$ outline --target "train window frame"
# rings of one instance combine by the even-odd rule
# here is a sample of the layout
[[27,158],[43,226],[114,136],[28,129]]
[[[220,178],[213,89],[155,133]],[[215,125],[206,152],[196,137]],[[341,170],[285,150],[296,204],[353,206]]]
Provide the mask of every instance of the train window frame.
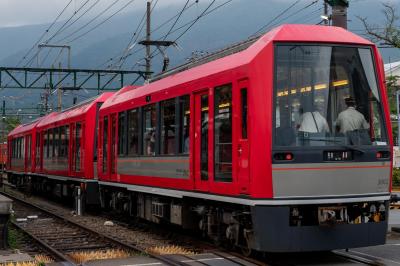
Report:
[[[178,143],[177,143],[179,146],[178,151],[178,155],[185,156],[189,156],[190,150],[190,133],[191,121],[190,117],[191,113],[191,96],[190,94],[186,94],[178,97],[178,129],[179,127],[178,134]],[[188,120],[187,121],[187,136],[185,136],[185,116],[187,115]],[[188,108],[188,114],[185,113],[184,107],[185,103],[187,104]]]
[[[346,44],[326,43],[314,42],[316,43],[294,42],[285,43],[283,42],[275,42],[273,48],[273,62],[277,62],[277,47],[282,46],[310,46],[333,47],[339,47],[350,48],[365,49],[369,50],[373,64],[374,77],[375,77],[379,97],[382,101],[383,97],[381,84],[379,81],[379,77],[377,71],[376,56],[371,45]],[[288,149],[295,151],[299,151],[304,150],[304,146],[285,146],[276,144],[276,133],[274,127],[276,124],[276,106],[277,96],[276,92],[277,84],[277,77],[275,73],[277,72],[277,64],[274,63],[272,69],[273,82],[272,95],[271,114],[272,112],[271,127],[273,132],[272,137],[272,146],[274,151],[283,151]],[[375,150],[380,147],[381,148],[388,148],[390,144],[387,126],[384,127],[386,137],[388,138],[387,145],[380,146],[368,145],[357,145],[357,147],[361,147],[365,151],[371,150]],[[319,150],[329,148],[334,148],[338,146],[329,146],[317,145],[315,146],[306,146],[309,151],[315,150]],[[378,107],[382,115],[383,124],[388,125],[382,103]]]
[[[157,148],[159,140],[159,129],[158,132],[159,126],[159,104],[157,103],[152,103],[141,107],[143,108],[142,109],[141,119],[142,129],[142,136],[141,140],[142,146],[142,156],[147,157],[153,157],[157,156],[158,153]],[[152,123],[154,119],[155,120],[152,129],[147,132],[146,133],[146,115],[148,111],[147,108],[151,108],[150,113],[150,123]],[[154,142],[153,150],[147,151],[146,150],[146,146],[147,142],[145,144],[145,141]],[[147,133],[151,134],[151,136],[146,137]],[[155,117],[153,119],[153,113]],[[153,137],[154,141],[151,141]],[[151,150],[151,146],[147,146],[150,148]]]
[[102,133],[102,148],[103,152],[102,161],[102,173],[104,174],[108,174],[108,168],[109,170],[108,163],[109,155],[108,157],[109,141],[109,134],[108,130],[109,124],[109,120],[108,116],[104,116],[103,119],[102,126],[103,124]]
[[[241,139],[248,139],[248,123],[249,119],[248,106],[248,88],[246,87],[242,87],[244,88],[240,88],[240,107],[241,121],[240,119],[241,125]],[[245,98],[245,102],[244,100]],[[244,106],[245,104],[245,108]]]
[[118,147],[117,156],[120,157],[125,157],[127,154],[127,136],[128,138],[127,131],[127,126],[128,128],[127,119],[127,111],[120,111],[122,112],[118,112],[117,125],[118,129],[117,136]]
[[[133,108],[128,110],[127,109],[126,122],[127,124],[126,129],[127,133],[126,144],[126,156],[129,157],[137,157],[141,155],[142,154],[141,149],[141,142],[142,142],[141,138],[142,134],[141,132],[142,128],[141,123],[142,123],[141,116],[141,108]],[[131,132],[134,136],[134,134],[136,130],[136,149],[132,149],[132,150],[137,152],[131,152],[131,147],[130,143],[131,139]],[[135,114],[136,118],[136,126],[135,130],[130,130],[131,128],[131,119],[130,119],[132,114]]]
[[[214,137],[213,153],[214,155],[213,162],[214,182],[225,183],[232,183],[234,180],[233,163],[233,123],[234,125],[233,116],[233,110],[232,106],[233,104],[233,100],[234,88],[232,83],[226,83],[221,85],[215,86],[213,89],[213,102],[214,100],[213,107],[213,139]],[[229,142],[223,143],[217,142],[217,133],[216,135],[217,128],[216,123],[221,118],[217,118],[217,110],[219,110],[220,106],[217,107],[218,102],[217,100],[219,96],[217,96],[217,91],[225,88],[228,88],[231,97],[230,101],[230,105],[228,107],[230,110],[230,117],[229,115],[230,123],[230,136],[231,140],[230,144]],[[221,145],[227,145],[231,145],[230,154],[230,163],[222,161],[217,162],[217,152],[221,150],[217,149],[217,144]],[[217,171],[217,163],[221,164],[230,164],[231,170],[230,177],[226,178],[222,177],[217,177],[218,172]]]
[[[176,149],[177,145],[178,138],[177,133],[179,129],[177,122],[178,110],[177,102],[177,98],[175,97],[176,98],[171,98],[160,101],[160,113],[160,123],[156,126],[158,127],[160,132],[159,139],[159,151],[158,155],[161,156],[165,157],[170,156],[175,156],[178,154]],[[165,130],[164,128],[165,118],[165,104],[167,103],[170,105],[167,107],[173,107],[173,126],[174,128],[173,143],[170,148],[171,148],[172,152],[168,152],[169,150],[167,146],[167,152],[165,152],[163,139],[164,135],[163,134]]]

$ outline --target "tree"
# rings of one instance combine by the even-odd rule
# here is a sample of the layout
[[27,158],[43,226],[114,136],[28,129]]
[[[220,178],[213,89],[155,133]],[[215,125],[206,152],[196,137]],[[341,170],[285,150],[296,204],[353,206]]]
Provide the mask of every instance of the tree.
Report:
[[20,118],[16,117],[5,117],[7,118],[3,118],[2,123],[2,130],[4,130],[2,135],[0,136],[1,142],[3,142],[7,141],[7,137],[8,133],[21,124]]
[[384,8],[382,11],[385,17],[385,21],[384,25],[370,24],[368,23],[367,18],[363,17],[357,17],[360,19],[364,26],[365,31],[367,35],[372,42],[377,43],[391,47],[400,48],[400,28],[399,26],[400,18],[397,14],[397,9],[392,5],[383,3]]

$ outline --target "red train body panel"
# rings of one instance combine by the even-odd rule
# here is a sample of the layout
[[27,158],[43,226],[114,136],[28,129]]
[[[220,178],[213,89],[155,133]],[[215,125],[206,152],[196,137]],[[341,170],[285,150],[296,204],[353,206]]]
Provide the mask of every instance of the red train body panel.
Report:
[[[196,177],[194,147],[190,146],[190,157],[188,161],[190,173],[187,179],[163,178],[153,175],[149,176],[120,174],[117,170],[113,173],[102,171],[102,161],[98,165],[99,178],[103,181],[177,189],[199,191],[216,194],[265,199],[274,197],[272,180],[273,164],[271,160],[273,127],[272,129],[273,113],[274,50],[274,46],[278,43],[325,43],[343,45],[357,45],[371,47],[377,61],[382,62],[375,46],[368,41],[340,28],[312,26],[287,25],[277,28],[268,33],[244,51],[228,56],[143,86],[139,88],[126,91],[105,102],[100,109],[100,122],[106,117],[117,120],[116,115],[121,112],[139,107],[147,106],[154,103],[184,95],[191,95],[191,105],[190,114],[194,113],[194,99],[199,93],[207,92],[210,101],[209,105],[213,107],[213,88],[226,84],[232,84],[233,97],[232,104],[233,113],[232,150],[238,150],[245,140],[240,137],[241,126],[240,115],[240,97],[234,97],[242,87],[248,87],[248,105],[249,111],[248,140],[245,144],[249,150],[248,158],[238,158],[237,152],[232,152],[232,163],[233,178],[232,182],[214,182],[214,148],[213,138],[209,139],[209,182],[202,182],[200,176]],[[385,89],[381,89],[385,119],[389,121]],[[378,64],[377,69],[380,88],[384,88],[382,64]],[[118,169],[117,162],[118,155],[116,149],[108,149],[108,158],[115,158],[115,168]],[[194,125],[190,129],[190,139],[193,144],[196,129]],[[209,134],[213,135],[213,126],[210,122]],[[210,121],[213,116],[213,108],[210,108]],[[118,140],[117,123],[115,123],[116,138]],[[191,115],[190,120],[194,122],[195,116]],[[101,144],[99,154],[103,154]],[[250,162],[249,166],[241,160]],[[391,132],[388,128],[389,140]],[[163,163],[162,159],[156,163]],[[243,170],[242,165],[247,165]],[[113,133],[109,130],[108,134]],[[385,166],[389,169],[390,165]]]
[[[123,211],[154,222],[166,221],[187,228],[197,228],[215,240],[224,239],[246,250],[275,251],[301,251],[326,250],[384,244],[387,227],[389,199],[391,190],[392,136],[382,60],[374,44],[341,28],[309,25],[284,25],[269,32],[250,45],[232,54],[143,85],[125,87],[115,94],[104,94],[92,102],[44,117],[38,122],[18,127],[8,135],[10,173],[53,178],[58,175],[85,188],[81,184],[96,183],[91,202],[100,202],[102,207]],[[28,152],[32,158],[38,158],[35,164],[20,159],[20,151],[14,151],[16,139],[31,136],[37,147]],[[360,126],[346,127],[340,118],[346,110],[359,118]],[[32,180],[41,185],[42,179]]]

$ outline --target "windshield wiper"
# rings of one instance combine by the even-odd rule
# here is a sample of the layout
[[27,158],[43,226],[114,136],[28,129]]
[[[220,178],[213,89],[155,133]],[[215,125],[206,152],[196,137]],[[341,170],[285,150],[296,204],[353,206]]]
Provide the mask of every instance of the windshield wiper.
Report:
[[361,149],[357,148],[353,146],[341,143],[339,140],[325,139],[308,138],[303,140],[318,141],[332,142],[338,144],[339,144],[339,146],[355,151],[359,152],[359,153],[363,154],[366,152]]

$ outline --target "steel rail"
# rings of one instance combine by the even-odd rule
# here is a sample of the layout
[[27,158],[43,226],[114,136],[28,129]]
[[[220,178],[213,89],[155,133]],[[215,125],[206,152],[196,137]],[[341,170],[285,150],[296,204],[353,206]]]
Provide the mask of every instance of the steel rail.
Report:
[[75,261],[74,261],[70,258],[49,245],[22,227],[17,223],[13,221],[12,220],[11,224],[28,236],[33,239],[38,243],[45,249],[50,253],[61,261],[70,263],[72,265],[77,265]]
[[145,254],[166,264],[172,266],[187,266],[188,264],[174,260],[171,258],[161,255],[156,254],[145,250],[141,248],[127,243],[108,235],[106,235],[86,226],[79,223],[71,220],[64,216],[53,212],[35,204],[22,199],[16,196],[0,190],[0,193],[6,196],[29,206],[31,206],[51,216],[55,217],[89,232],[109,241],[126,249],[129,249],[140,253]]
[[386,265],[378,261],[374,261],[367,258],[362,257],[358,255],[352,254],[351,254],[348,252],[336,251],[332,251],[332,253],[338,256],[345,258],[349,260],[355,261],[366,265],[377,266],[381,266]]

